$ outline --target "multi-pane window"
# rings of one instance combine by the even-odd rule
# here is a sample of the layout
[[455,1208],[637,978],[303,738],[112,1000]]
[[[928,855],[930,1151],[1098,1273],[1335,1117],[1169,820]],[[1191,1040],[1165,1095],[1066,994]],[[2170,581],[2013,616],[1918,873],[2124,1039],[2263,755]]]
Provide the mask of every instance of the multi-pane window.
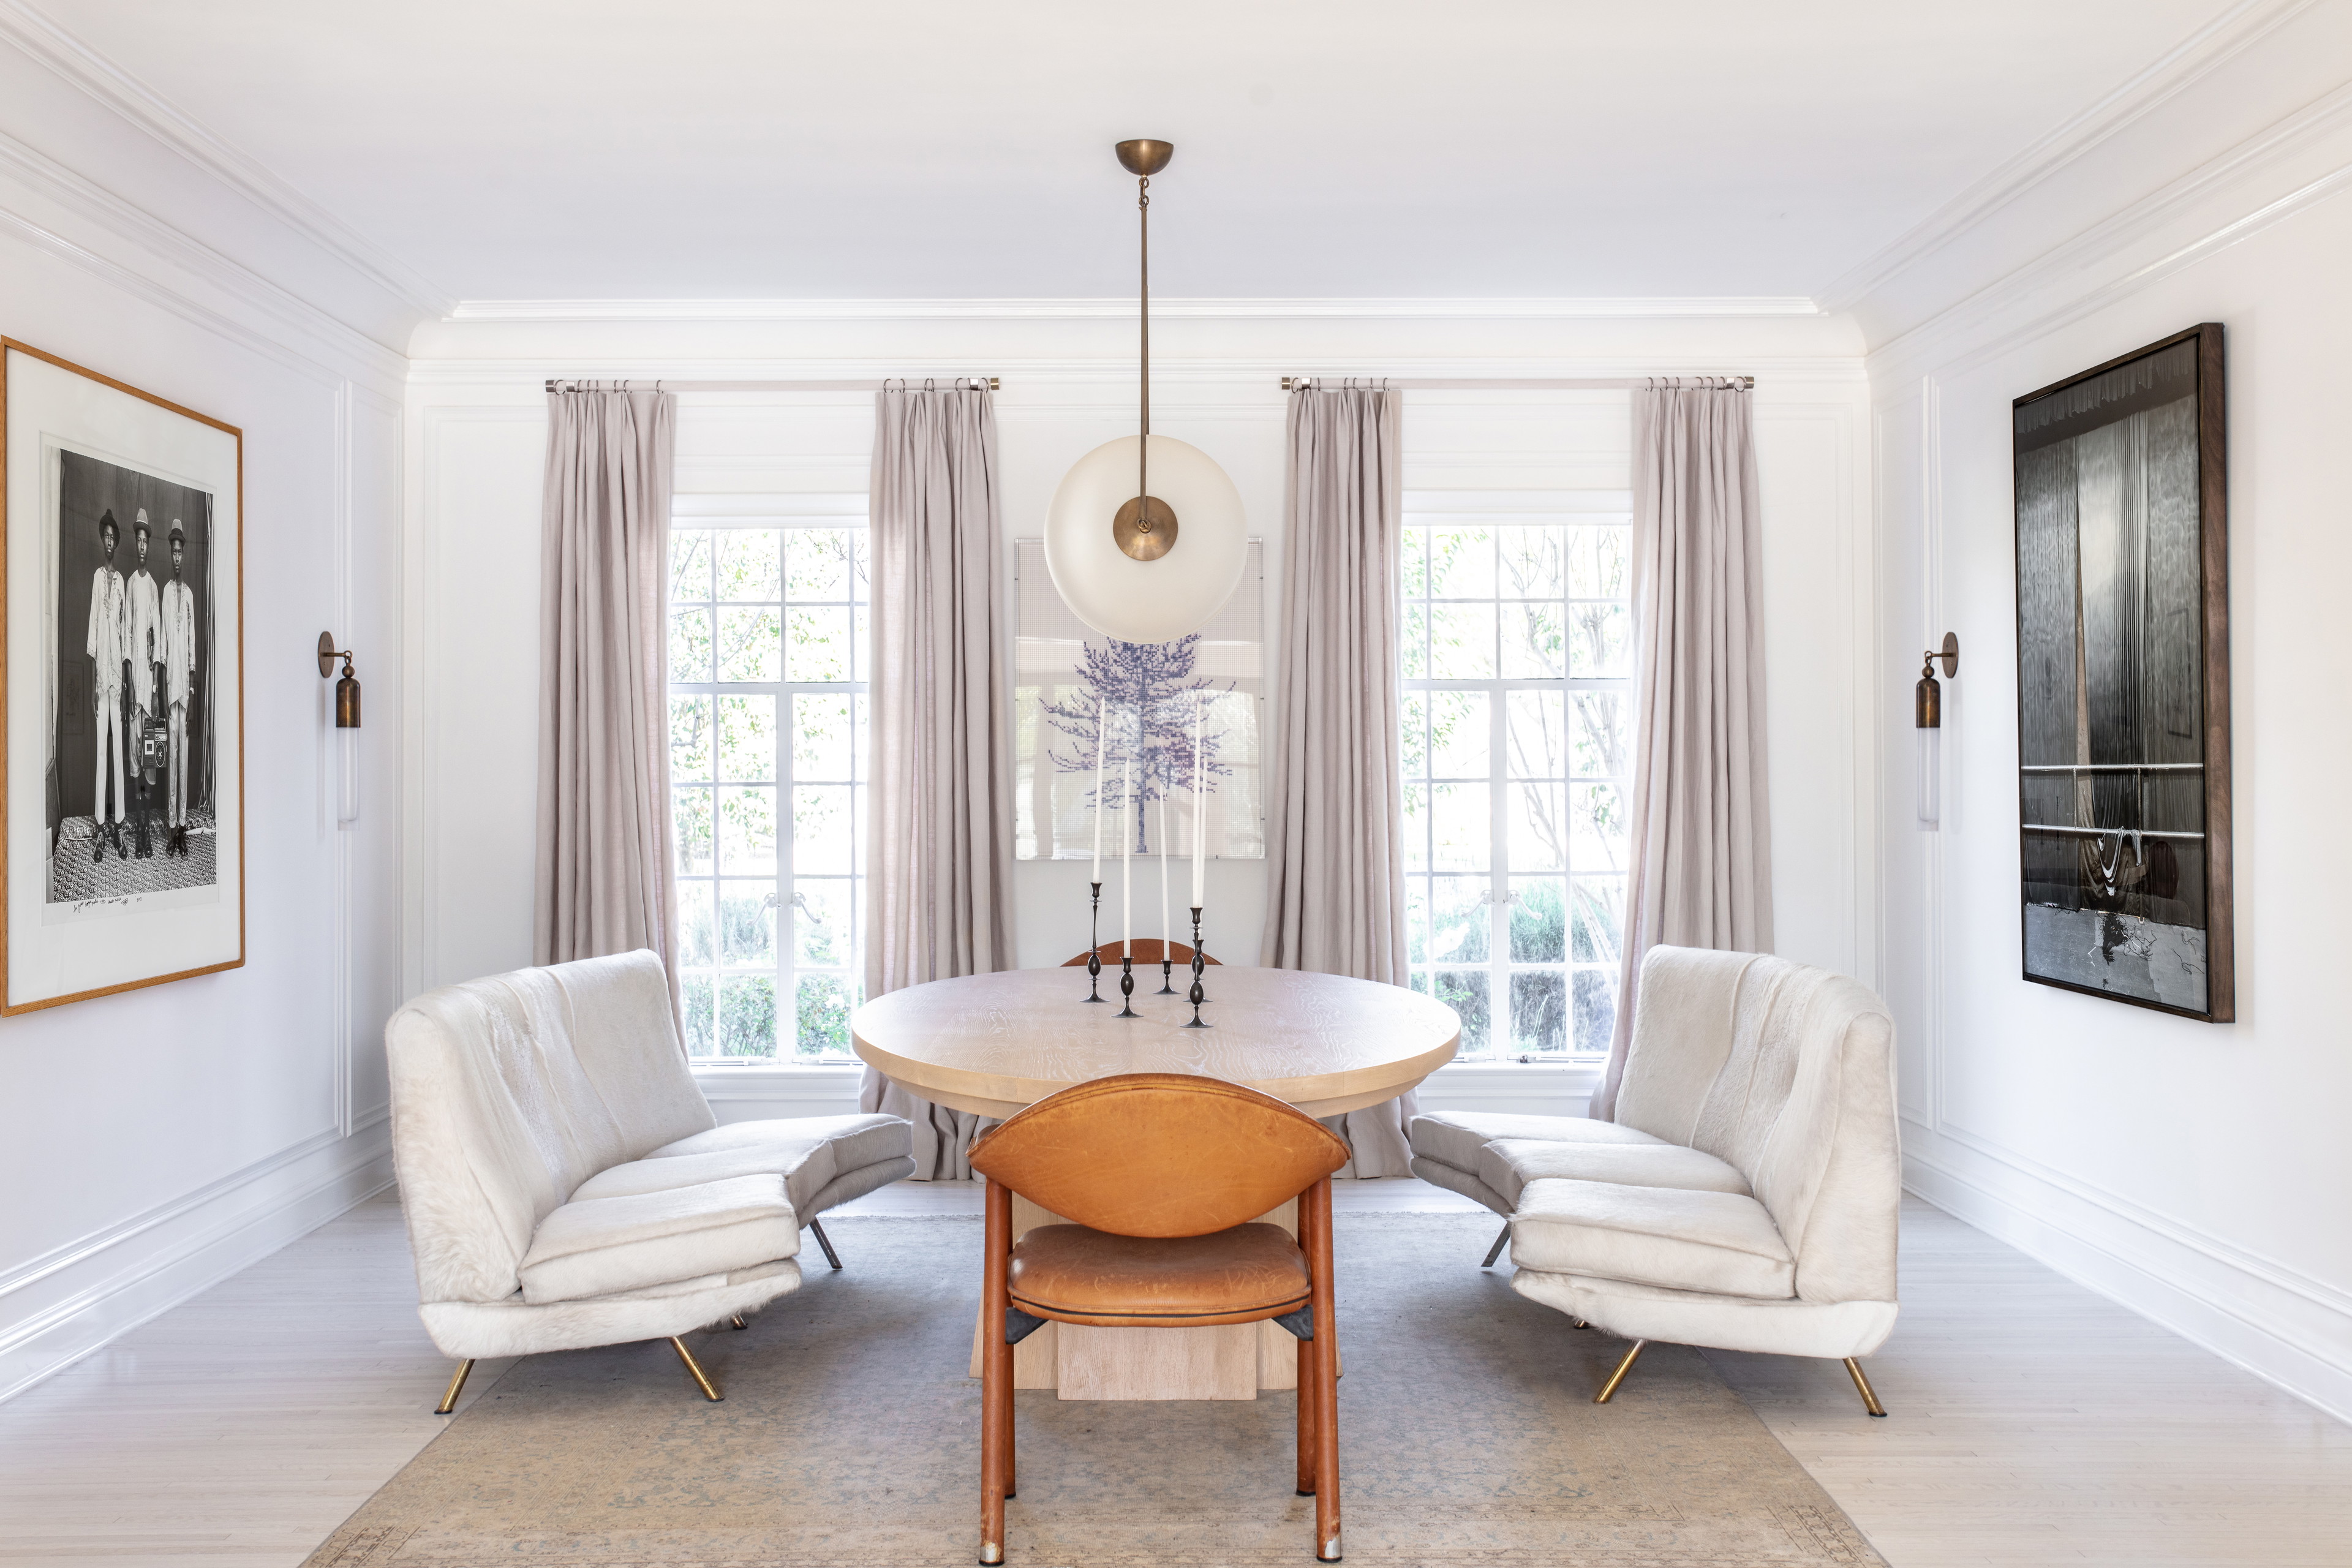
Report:
[[866,530],[831,517],[808,524],[691,519],[673,526],[669,658],[672,775],[680,918],[680,959],[688,1047],[694,1058],[768,1060],[848,1059],[847,1016],[862,995],[863,843],[866,826]]
[[1628,521],[1622,513],[1488,516],[1411,515],[1404,537],[1402,727],[1411,981],[1461,1014],[1463,1058],[1532,1057],[1606,1051],[1613,1026],[1627,858],[1631,630]]

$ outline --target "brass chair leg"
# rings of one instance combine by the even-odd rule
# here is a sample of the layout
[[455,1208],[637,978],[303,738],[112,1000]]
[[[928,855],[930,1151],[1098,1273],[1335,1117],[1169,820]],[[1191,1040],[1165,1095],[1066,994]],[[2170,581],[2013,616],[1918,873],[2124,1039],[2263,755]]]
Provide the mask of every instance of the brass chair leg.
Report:
[[1316,1513],[1315,1558],[1321,1562],[1340,1562],[1342,1529],[1337,1385],[1339,1373],[1332,1253],[1331,1179],[1327,1175],[1303,1194],[1298,1213],[1303,1220],[1311,1217],[1309,1264],[1315,1336],[1312,1342],[1316,1405]]
[[811,1219],[809,1226],[825,1256],[831,1269],[838,1271],[844,1267],[820,1222]]
[[1595,1396],[1594,1404],[1605,1404],[1609,1402],[1647,1343],[1646,1340],[1635,1340],[1622,1360]]
[[699,1365],[681,1338],[673,1336],[668,1341],[705,1397],[711,1402],[720,1402],[724,1397]]
[[1482,1268],[1491,1268],[1510,1239],[1510,1226],[1507,1220],[1482,1262]]
[[460,1362],[443,1398],[433,1413],[446,1415],[452,1412],[475,1363],[469,1358]]
[[748,1330],[748,1323],[740,1314],[734,1314],[730,1321],[730,1325],[732,1330],[739,1331]]
[[1874,1417],[1885,1417],[1887,1414],[1879,1402],[1871,1384],[1855,1358],[1844,1358],[1844,1365],[1870,1415]]
[[1584,1331],[1590,1328],[1588,1321],[1579,1318],[1571,1317],[1570,1321],[1571,1330]]
[[1008,1269],[1012,1246],[1010,1193],[1003,1184],[991,1181],[985,1194],[982,1321],[988,1327],[982,1346],[981,1477],[982,1504],[978,1563],[1001,1565],[1005,1560],[1005,1498],[1013,1491],[1013,1354],[1004,1331],[1010,1304]]

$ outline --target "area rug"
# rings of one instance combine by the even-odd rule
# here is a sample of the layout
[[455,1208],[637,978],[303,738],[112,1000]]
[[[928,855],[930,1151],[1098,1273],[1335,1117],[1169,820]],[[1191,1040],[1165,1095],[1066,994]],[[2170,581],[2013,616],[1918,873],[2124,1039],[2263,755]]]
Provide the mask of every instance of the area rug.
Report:
[[[663,1343],[535,1356],[516,1364],[312,1554],[305,1568],[945,1568],[974,1562],[978,1517],[978,1384],[965,1375],[980,1275],[979,1219],[847,1218],[827,1225],[847,1267],[834,1274],[811,1249],[807,1282],[737,1331],[689,1339],[727,1396],[718,1405],[698,1398]],[[1591,1398],[1624,1344],[1525,1300],[1478,1264],[1495,1226],[1484,1215],[1343,1215],[1335,1227],[1344,1366],[1340,1400],[1346,1561],[1359,1564],[1583,1568],[1746,1568],[1882,1563],[1857,1530],[1696,1351],[1654,1345],[1609,1406]],[[1312,1500],[1294,1496],[1294,1395],[1272,1392],[1253,1402],[1094,1403],[1031,1390],[1017,1397],[1020,1495],[1008,1504],[1008,1561],[1045,1568],[1250,1568],[1311,1563]]]

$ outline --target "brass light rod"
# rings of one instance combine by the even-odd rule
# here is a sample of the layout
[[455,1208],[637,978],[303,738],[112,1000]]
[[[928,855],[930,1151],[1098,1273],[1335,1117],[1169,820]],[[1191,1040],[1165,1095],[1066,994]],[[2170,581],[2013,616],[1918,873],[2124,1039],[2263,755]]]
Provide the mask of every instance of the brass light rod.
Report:
[[1727,383],[1741,390],[1753,390],[1754,376],[1733,376],[1534,379],[1530,378],[1466,378],[1317,377],[1284,376],[1280,383],[1285,392],[1360,385],[1385,390],[1613,390],[1642,389],[1660,384],[1673,386],[1685,383]]
[[739,380],[681,380],[666,378],[651,381],[593,381],[549,379],[545,384],[545,391],[593,391],[699,393],[772,392],[812,391],[871,392],[888,390],[919,390],[929,386],[951,390],[976,389],[983,384],[990,392],[1002,390],[999,377],[969,377],[906,376],[879,379]]

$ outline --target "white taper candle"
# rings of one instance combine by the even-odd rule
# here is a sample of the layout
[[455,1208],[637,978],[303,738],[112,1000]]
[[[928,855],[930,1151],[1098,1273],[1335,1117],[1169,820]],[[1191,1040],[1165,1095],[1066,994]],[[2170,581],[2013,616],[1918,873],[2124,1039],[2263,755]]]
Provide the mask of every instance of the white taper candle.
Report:
[[[1122,958],[1132,958],[1132,858],[1133,834],[1128,831],[1123,809],[1121,834],[1122,861]],[[1134,765],[1131,758],[1127,770],[1127,798],[1131,801],[1134,794]]]
[[1104,795],[1105,745],[1107,734],[1107,699],[1103,699],[1098,709],[1097,737],[1097,752],[1095,778],[1092,882],[1097,884],[1101,881],[1100,858]]
[[1195,763],[1193,787],[1194,819],[1192,907],[1200,909],[1204,903],[1205,818],[1203,734],[1205,703],[1201,694],[1196,691],[1193,744]]
[[1160,837],[1161,846],[1160,886],[1163,932],[1163,958],[1172,957],[1172,921],[1171,911],[1171,876],[1169,830],[1168,793],[1164,781],[1159,804]]

